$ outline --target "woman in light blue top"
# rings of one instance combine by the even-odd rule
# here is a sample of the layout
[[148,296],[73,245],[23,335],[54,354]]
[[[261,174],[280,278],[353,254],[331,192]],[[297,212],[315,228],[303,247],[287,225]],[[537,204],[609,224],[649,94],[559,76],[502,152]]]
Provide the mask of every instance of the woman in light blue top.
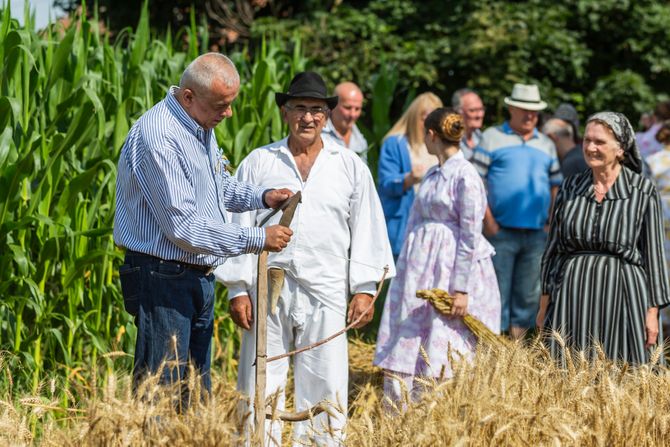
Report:
[[408,215],[414,199],[415,190],[428,169],[437,164],[437,158],[428,152],[424,143],[424,128],[423,123],[427,115],[435,109],[443,105],[439,97],[432,93],[426,92],[416,97],[401,117],[388,132],[383,142],[378,165],[378,190],[386,220],[387,230],[395,259],[399,255],[403,242]]

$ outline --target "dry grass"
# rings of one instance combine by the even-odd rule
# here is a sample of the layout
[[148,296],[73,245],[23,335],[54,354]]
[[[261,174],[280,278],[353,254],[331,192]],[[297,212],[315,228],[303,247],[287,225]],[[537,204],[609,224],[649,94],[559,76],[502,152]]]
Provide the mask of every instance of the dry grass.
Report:
[[[439,383],[433,380],[426,380],[426,390],[418,402],[405,402],[407,410],[393,416],[384,410],[381,389],[381,371],[371,365],[373,347],[354,339],[350,344],[351,372],[350,420],[347,429],[347,446],[514,445],[564,445],[568,446],[635,445],[666,445],[670,435],[670,376],[667,369],[648,366],[623,368],[601,357],[591,362],[579,354],[568,355],[565,368],[559,368],[539,344],[481,347],[472,364],[456,362],[453,379]],[[7,395],[0,399],[0,445],[129,446],[189,446],[240,445],[238,406],[242,398],[234,391],[234,384],[214,376],[214,393],[209,403],[198,399],[198,387],[193,383],[194,403],[181,416],[174,411],[174,402],[152,382],[145,384],[148,400],[138,401],[131,399],[128,378],[112,375],[89,398],[80,400],[77,407],[64,408],[53,385],[45,386],[37,396],[14,397]]]

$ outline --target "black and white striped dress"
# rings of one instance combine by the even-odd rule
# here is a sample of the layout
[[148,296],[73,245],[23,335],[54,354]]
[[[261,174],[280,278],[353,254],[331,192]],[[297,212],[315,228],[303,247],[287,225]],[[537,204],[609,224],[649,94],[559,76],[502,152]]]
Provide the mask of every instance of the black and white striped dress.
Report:
[[[545,329],[556,330],[564,336],[569,346],[590,352],[594,342],[600,343],[609,358],[638,364],[649,361],[649,352],[645,347],[646,338],[645,323],[647,308],[655,306],[662,307],[670,303],[670,291],[663,250],[663,227],[660,198],[652,181],[624,167],[601,203],[595,200],[591,170],[567,178],[561,186],[556,200],[551,231],[542,262],[542,292],[551,296],[544,323]],[[560,358],[561,350],[555,339],[548,337],[548,343],[553,355]]]

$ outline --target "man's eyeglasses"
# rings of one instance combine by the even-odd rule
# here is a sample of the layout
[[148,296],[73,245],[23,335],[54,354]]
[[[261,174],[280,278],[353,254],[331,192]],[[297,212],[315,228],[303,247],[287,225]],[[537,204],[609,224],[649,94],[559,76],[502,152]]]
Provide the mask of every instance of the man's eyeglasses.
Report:
[[314,107],[307,107],[302,105],[292,106],[287,104],[283,106],[289,110],[295,112],[301,116],[305,116],[308,112],[314,117],[322,117],[326,115],[329,110],[327,107],[316,106]]

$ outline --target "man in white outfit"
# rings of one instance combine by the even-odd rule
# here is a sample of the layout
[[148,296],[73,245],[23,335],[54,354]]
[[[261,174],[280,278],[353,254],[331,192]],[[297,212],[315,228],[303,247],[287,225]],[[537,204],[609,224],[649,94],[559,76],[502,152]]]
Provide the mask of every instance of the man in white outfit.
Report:
[[[293,239],[283,252],[270,254],[268,266],[284,269],[285,275],[275,314],[270,313],[267,322],[267,356],[271,357],[314,343],[338,331],[363,314],[360,328],[372,319],[373,310],[365,312],[372,300],[385,265],[391,266],[390,277],[394,274],[393,261],[382,209],[369,169],[356,153],[321,135],[330,110],[336,106],[338,97],[327,97],[325,83],[315,72],[302,72],[293,77],[288,93],[276,93],[276,101],[289,128],[289,137],[255,150],[239,165],[236,178],[268,188],[284,187],[303,194],[291,224]],[[302,411],[325,399],[335,405],[330,416],[324,413],[315,418],[313,427],[309,421],[294,423],[294,442],[309,441],[322,445],[339,445],[342,441],[342,429],[346,420],[348,392],[348,358],[346,334],[320,346],[294,356],[295,411]],[[231,315],[236,324],[244,328],[238,375],[238,389],[253,398],[254,390],[255,330],[256,255],[245,255],[230,259],[214,273],[229,289]],[[278,408],[283,410],[289,358],[267,364],[267,396],[281,390]],[[243,225],[258,225],[268,213],[256,211],[233,215],[234,222]],[[275,422],[265,429],[274,440],[281,440],[281,423]],[[278,214],[265,225],[272,225],[279,220]]]

